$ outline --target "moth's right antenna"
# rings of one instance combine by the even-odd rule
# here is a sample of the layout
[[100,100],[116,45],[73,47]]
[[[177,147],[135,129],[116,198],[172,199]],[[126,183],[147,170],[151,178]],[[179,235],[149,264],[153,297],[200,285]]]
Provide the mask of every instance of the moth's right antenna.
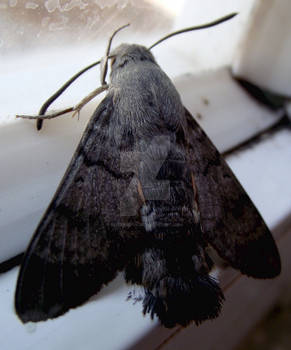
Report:
[[121,27],[114,31],[109,40],[106,51],[105,55],[101,60],[100,68],[101,70],[101,75],[100,77],[102,86],[106,84],[106,80],[105,82],[108,66],[108,60],[110,56],[110,51],[112,42],[115,35],[121,30],[129,26],[130,25],[128,22],[128,24],[121,26]]
[[212,22],[207,23],[202,25],[186,28],[176,31],[167,35],[156,42],[147,49],[150,50],[152,50],[151,49],[165,40],[173,36],[190,31],[198,30],[208,28],[214,26],[215,26],[232,18],[237,15],[237,13],[233,13],[228,15],[227,15]]

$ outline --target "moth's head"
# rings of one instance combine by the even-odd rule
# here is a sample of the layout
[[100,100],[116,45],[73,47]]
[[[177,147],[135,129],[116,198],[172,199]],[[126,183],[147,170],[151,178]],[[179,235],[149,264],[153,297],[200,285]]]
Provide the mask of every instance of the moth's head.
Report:
[[112,51],[110,55],[111,59],[111,63],[112,69],[115,69],[123,66],[130,62],[135,62],[137,63],[141,61],[149,61],[155,63],[156,63],[154,58],[150,51],[146,48],[146,47],[134,44],[122,44]]

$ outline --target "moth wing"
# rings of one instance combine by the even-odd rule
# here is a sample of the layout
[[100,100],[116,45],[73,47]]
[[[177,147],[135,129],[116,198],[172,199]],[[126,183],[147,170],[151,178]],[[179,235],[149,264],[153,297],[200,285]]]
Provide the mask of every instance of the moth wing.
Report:
[[188,111],[186,110],[188,141],[189,158],[193,176],[193,186],[197,196],[200,213],[200,219],[205,238],[208,242],[218,253],[224,259],[233,267],[240,270],[244,274],[258,278],[271,278],[277,276],[281,269],[280,257],[274,240],[270,232],[256,208],[218,151]]
[[53,199],[38,226],[23,259],[18,279],[15,300],[15,306],[17,313],[23,322],[44,320],[61,315],[71,308],[79,305],[85,302],[103,286],[114,278],[118,270],[122,270],[128,259],[135,254],[138,246],[139,233],[143,232],[136,216],[120,217],[120,193],[125,193],[134,175],[129,172],[120,172],[118,149],[111,147],[108,138],[108,125],[112,111],[112,99],[107,97],[100,104],[92,118],[77,149],[70,165]]

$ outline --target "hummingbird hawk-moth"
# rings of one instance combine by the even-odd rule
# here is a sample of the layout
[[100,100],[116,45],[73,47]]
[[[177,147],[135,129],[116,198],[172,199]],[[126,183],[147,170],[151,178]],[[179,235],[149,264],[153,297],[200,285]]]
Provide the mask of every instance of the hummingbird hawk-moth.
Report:
[[[18,279],[15,300],[16,312],[23,322],[44,320],[57,317],[85,302],[115,277],[118,271],[124,270],[125,279],[128,283],[140,285],[144,288],[143,312],[157,317],[165,327],[185,326],[192,322],[198,323],[219,316],[224,296],[218,282],[208,274],[214,264],[207,251],[209,246],[231,266],[246,275],[258,278],[272,278],[280,273],[280,257],[272,235],[252,202],[220,154],[204,132],[183,105],[179,95],[172,82],[159,66],[150,50],[155,44],[148,48],[138,45],[122,44],[110,53],[108,48],[102,68],[102,85],[107,93],[90,120],[68,168],[49,206],[39,224],[24,256]],[[106,84],[107,63],[111,59],[110,83]],[[38,129],[45,117],[44,110],[38,118]],[[232,15],[224,18],[219,22],[229,19]]]

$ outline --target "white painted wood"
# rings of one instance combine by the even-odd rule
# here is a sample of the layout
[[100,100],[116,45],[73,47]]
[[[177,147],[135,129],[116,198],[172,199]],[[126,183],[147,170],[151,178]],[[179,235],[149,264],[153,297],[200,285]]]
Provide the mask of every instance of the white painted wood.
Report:
[[[221,317],[214,321],[206,323],[200,327],[192,326],[178,333],[158,326],[156,321],[152,322],[149,317],[142,317],[140,304],[133,305],[125,301],[129,289],[120,278],[114,281],[89,302],[57,319],[39,323],[35,326],[23,326],[17,318],[13,310],[13,298],[18,268],[0,276],[0,326],[1,332],[0,337],[1,349],[5,350],[16,349],[79,349],[86,350],[97,349],[116,349],[144,350],[161,348],[170,349],[192,349],[194,345],[199,349],[217,349],[230,350],[248,330],[262,315],[291,278],[289,273],[291,261],[289,252],[291,243],[290,221],[291,207],[289,187],[291,158],[290,148],[291,136],[290,131],[284,130],[258,144],[229,158],[230,165],[247,190],[265,219],[276,235],[283,260],[283,272],[281,277],[273,280],[260,281],[244,277],[232,280],[238,274],[229,269],[221,277],[226,293],[226,300]],[[275,216],[270,215],[270,209],[272,205],[275,210]],[[264,194],[267,188],[268,194]]]
[[279,94],[287,96],[291,96],[291,72],[290,68],[291,48],[291,38],[290,34],[291,30],[290,16],[291,10],[291,2],[288,0],[257,0],[249,21],[247,28],[243,35],[242,41],[233,61],[233,70],[234,74],[262,87]]
[[181,95],[184,105],[192,114],[207,133],[220,152],[226,151],[245,141],[263,130],[276,123],[282,115],[282,111],[274,112],[263,106],[247,94],[232,77],[229,66],[225,66],[214,70],[205,71],[198,74],[186,74],[179,77],[174,80],[176,86]]

